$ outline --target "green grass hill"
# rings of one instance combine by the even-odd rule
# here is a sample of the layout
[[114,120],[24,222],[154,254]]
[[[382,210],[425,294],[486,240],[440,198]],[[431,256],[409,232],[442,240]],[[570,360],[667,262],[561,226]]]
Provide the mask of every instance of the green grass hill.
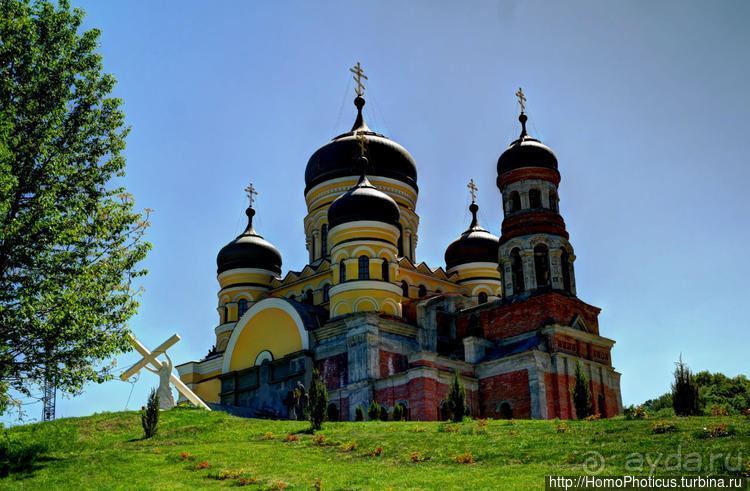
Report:
[[725,416],[634,420],[568,421],[494,420],[456,424],[433,422],[383,422],[325,423],[317,436],[306,433],[310,423],[236,418],[220,412],[178,408],[162,413],[157,436],[144,441],[139,412],[107,413],[6,429],[0,449],[0,488],[17,489],[184,489],[246,486],[250,489],[309,489],[313,488],[338,489],[424,488],[429,489],[543,489],[546,475],[576,476],[598,471],[600,475],[742,475],[750,472],[750,419],[743,416]]

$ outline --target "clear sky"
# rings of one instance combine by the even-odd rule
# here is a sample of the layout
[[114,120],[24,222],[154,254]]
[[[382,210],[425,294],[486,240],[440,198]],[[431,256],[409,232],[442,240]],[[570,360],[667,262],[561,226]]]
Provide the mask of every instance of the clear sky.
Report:
[[[129,126],[126,185],[140,208],[155,208],[148,237],[154,247],[144,265],[149,269],[140,311],[130,325],[145,345],[152,348],[176,332],[183,338],[171,351],[175,364],[202,358],[213,343],[217,315],[216,253],[245,227],[245,187],[251,179],[259,191],[255,227],[283,253],[284,271],[301,269],[307,261],[303,232],[305,164],[315,149],[351,127],[355,114],[349,67],[360,61],[369,77],[364,115],[370,127],[405,146],[418,165],[420,226],[417,259],[433,267],[442,266],[445,247],[469,225],[467,180],[477,182],[480,223],[499,236],[501,217],[500,193],[495,185],[497,157],[520,132],[515,92],[521,85],[528,99],[529,131],[557,153],[561,175],[560,205],[575,252],[579,298],[601,308],[600,334],[615,340],[612,363],[622,374],[622,397],[627,406],[668,391],[674,362],[681,354],[694,371],[708,369],[732,376],[747,370],[748,332],[745,306],[749,299],[747,191],[750,180],[747,153],[750,64],[750,3],[743,1],[438,2],[434,1],[322,2],[109,2],[73,0],[88,12],[84,28],[100,28],[104,68],[118,79],[115,95],[122,98]],[[57,417],[124,409],[131,386],[116,379],[70,400],[58,398]],[[129,408],[139,408],[158,379],[145,371],[134,387]],[[139,358],[133,353],[118,358],[118,373]],[[38,418],[42,408],[33,406],[29,415]]]

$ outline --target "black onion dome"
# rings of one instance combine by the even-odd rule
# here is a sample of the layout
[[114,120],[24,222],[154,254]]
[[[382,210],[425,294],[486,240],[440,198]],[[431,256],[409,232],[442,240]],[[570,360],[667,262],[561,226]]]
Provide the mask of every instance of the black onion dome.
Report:
[[282,261],[280,252],[255,231],[252,222],[255,210],[250,207],[246,211],[248,218],[248,224],[245,230],[235,239],[223,247],[217,255],[217,275],[230,269],[243,268],[256,268],[268,270],[280,276]]
[[468,229],[449,245],[445,253],[445,259],[447,270],[460,265],[475,262],[498,262],[498,258],[499,238],[488,231],[479,225],[476,214],[478,207],[474,202],[469,206],[473,216],[472,221]]
[[538,140],[529,136],[526,131],[526,126],[527,116],[522,112],[518,119],[522,124],[522,132],[518,140],[516,140],[502,153],[497,162],[497,174],[501,175],[506,172],[525,167],[539,167],[557,170],[558,166],[557,158],[552,150]]
[[[332,202],[328,210],[328,225],[329,229],[341,224],[361,220],[367,220],[383,222],[398,227],[399,223],[400,213],[397,203],[389,196],[372,185],[362,171],[359,181],[355,186]],[[358,163],[363,169],[367,163],[366,157],[359,157]]]
[[363,134],[366,138],[367,152],[372,166],[369,171],[370,175],[385,177],[398,180],[418,190],[416,165],[413,158],[405,148],[381,134],[371,131],[365,122],[361,112],[366,100],[359,96],[354,101],[358,111],[357,117],[352,130],[336,137],[313,153],[308,162],[305,172],[305,193],[318,184],[331,179],[360,174],[356,159],[360,156],[359,142],[356,138],[356,134]]

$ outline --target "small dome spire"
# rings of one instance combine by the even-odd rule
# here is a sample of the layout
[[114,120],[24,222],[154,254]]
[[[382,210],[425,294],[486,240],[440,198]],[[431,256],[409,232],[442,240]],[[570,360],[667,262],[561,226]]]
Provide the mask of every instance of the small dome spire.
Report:
[[371,132],[370,128],[367,125],[363,117],[362,110],[364,106],[366,101],[363,97],[358,95],[354,100],[354,103],[357,108],[357,115],[353,126],[350,132]]
[[244,268],[254,268],[267,270],[279,275],[281,274],[282,258],[280,252],[275,247],[255,231],[253,224],[253,218],[256,213],[251,204],[245,211],[248,218],[248,224],[243,232],[220,250],[217,256],[217,274],[231,269]]
[[469,207],[472,214],[472,220],[469,228],[450,244],[446,250],[445,255],[446,268],[450,269],[460,265],[475,262],[491,262],[496,263],[498,259],[499,238],[485,229],[478,223],[477,212],[479,208],[477,204],[473,202]]

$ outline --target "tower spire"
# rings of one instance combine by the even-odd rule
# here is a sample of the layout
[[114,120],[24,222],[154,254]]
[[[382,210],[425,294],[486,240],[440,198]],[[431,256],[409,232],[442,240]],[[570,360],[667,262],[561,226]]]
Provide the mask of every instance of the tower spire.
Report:
[[525,106],[526,98],[523,92],[521,86],[515,94],[518,98],[518,101],[521,108],[521,112],[519,116],[519,120],[522,125],[522,130],[520,138],[522,138],[528,135],[526,128],[527,115],[525,113]]
[[249,199],[249,205],[246,210],[246,214],[248,217],[248,224],[245,230],[242,235],[253,234],[257,234],[254,230],[252,221],[256,210],[253,209],[254,195],[258,194],[254,187],[253,183],[249,181],[249,185],[243,190],[246,192]]

